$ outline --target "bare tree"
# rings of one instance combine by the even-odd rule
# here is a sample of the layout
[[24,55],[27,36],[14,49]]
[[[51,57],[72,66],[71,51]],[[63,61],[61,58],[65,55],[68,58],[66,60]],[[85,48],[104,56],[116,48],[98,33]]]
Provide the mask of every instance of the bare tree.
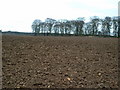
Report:
[[79,25],[78,28],[78,34],[81,35],[83,34],[83,26],[85,22],[84,23],[85,19],[84,17],[81,17],[77,18],[77,20]]
[[106,29],[107,35],[110,36],[110,31],[112,23],[111,24],[111,20],[112,22],[111,17],[107,17],[109,16],[105,17]]
[[46,32],[51,34],[52,30],[52,28],[53,24],[57,21],[54,19],[50,18],[46,18],[45,21],[46,26],[47,30],[48,31]]
[[97,35],[98,31],[99,19],[99,17],[95,16],[94,16],[89,19],[91,19],[92,27],[92,35]]
[[102,27],[101,25],[101,31],[102,35],[106,35],[107,31],[106,33],[106,23],[104,19],[100,19]]
[[44,33],[45,25],[44,21],[43,23],[42,21],[39,25],[40,29],[40,33]]
[[93,31],[92,33],[92,23],[91,22],[87,22],[86,24],[85,22],[85,34],[88,35],[92,35]]
[[35,35],[39,34],[40,30],[40,26],[39,26],[41,22],[41,20],[37,19],[33,21],[32,26],[33,31],[35,34]]
[[118,36],[118,17],[114,17],[112,18],[113,28],[113,34],[114,36]]
[[55,22],[53,25],[53,27],[55,35],[59,34],[60,33],[61,23],[59,22]]
[[79,35],[79,29],[81,21],[77,20],[72,20],[70,21],[71,23],[75,28],[74,34],[77,35]]
[[69,34],[70,36],[72,29],[71,31],[71,27],[72,27],[70,22],[68,20],[66,23],[65,21],[65,26],[63,27],[65,27],[64,31],[65,29],[65,34]]

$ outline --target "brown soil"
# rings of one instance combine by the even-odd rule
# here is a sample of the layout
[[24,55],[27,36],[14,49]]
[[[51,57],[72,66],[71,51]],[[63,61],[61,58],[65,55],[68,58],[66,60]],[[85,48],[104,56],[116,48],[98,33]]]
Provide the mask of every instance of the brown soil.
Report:
[[3,55],[2,59],[3,63],[3,88],[18,88],[22,87],[27,88],[82,88],[80,87],[89,88],[116,88],[119,86],[117,85],[118,79],[118,47],[117,49],[118,43],[118,39],[116,38],[111,38],[89,37],[77,37],[73,36],[69,37],[63,37],[57,36],[59,37],[49,36],[23,36],[7,35],[3,35],[2,39],[3,39],[2,43],[3,47],[2,46]]

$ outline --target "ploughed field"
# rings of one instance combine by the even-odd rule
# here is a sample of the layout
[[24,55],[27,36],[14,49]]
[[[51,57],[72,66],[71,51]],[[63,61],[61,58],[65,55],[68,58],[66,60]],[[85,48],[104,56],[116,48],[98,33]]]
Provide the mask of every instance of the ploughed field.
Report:
[[82,37],[70,36],[72,37],[64,36],[32,36],[27,36],[7,35],[3,35],[2,40],[2,47],[3,75],[3,88],[83,88],[117,88],[118,76],[118,39],[116,38],[91,37],[85,36],[86,37]]

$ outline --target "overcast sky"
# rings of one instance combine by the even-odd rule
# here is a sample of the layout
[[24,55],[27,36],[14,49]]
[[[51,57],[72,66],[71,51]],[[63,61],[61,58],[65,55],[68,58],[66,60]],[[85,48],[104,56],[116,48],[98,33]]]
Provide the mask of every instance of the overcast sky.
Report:
[[0,29],[2,29],[2,31],[9,31],[9,30],[13,31],[30,32],[32,31],[31,26],[32,22],[36,19],[39,19],[43,21],[47,18],[60,19],[66,19],[70,20],[71,19],[75,19],[79,17],[85,17],[87,18],[91,16],[97,16],[101,17],[108,16],[117,16],[118,14],[118,1],[120,0],[0,0]]

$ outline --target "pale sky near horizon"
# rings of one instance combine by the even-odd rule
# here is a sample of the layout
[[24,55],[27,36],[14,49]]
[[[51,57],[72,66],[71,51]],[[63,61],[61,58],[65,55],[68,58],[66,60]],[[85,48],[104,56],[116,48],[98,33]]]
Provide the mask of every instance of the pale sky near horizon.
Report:
[[118,1],[120,0],[0,0],[0,30],[5,31],[9,31],[9,30],[13,31],[28,32],[32,32],[31,24],[35,19],[39,19],[43,21],[47,18],[52,18],[57,20],[60,19],[66,19],[70,20],[72,19],[76,19],[79,17],[84,17],[87,19],[92,16],[97,16],[102,17],[109,16],[113,17],[114,16],[118,16]]

